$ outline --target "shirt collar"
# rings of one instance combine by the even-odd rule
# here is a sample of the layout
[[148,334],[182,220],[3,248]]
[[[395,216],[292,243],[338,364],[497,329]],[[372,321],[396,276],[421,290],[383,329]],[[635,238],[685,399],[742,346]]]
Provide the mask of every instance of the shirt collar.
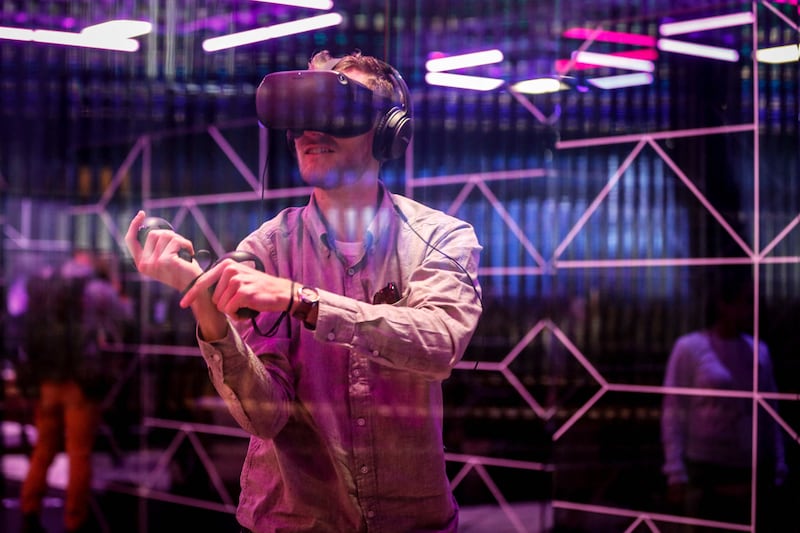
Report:
[[[376,245],[386,240],[396,222],[397,218],[394,212],[394,207],[391,194],[382,182],[379,182],[379,200],[378,208],[374,217],[367,227],[367,234],[363,237],[368,253]],[[332,233],[313,193],[303,214],[304,223],[320,246],[332,251],[333,241]]]

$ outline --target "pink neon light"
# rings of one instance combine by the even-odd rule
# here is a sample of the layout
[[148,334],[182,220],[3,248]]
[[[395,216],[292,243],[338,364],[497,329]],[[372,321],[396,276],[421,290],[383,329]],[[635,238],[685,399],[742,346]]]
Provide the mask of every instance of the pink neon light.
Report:
[[659,30],[661,35],[668,36],[676,35],[742,25],[748,24],[752,24],[754,20],[754,16],[752,12],[744,12],[726,15],[669,23],[660,24]]
[[296,7],[302,7],[323,10],[330,10],[333,6],[333,0],[254,0],[261,2],[278,4]]
[[314,30],[337,25],[341,23],[343,19],[341,15],[337,13],[326,14],[290,22],[255,29],[207,39],[201,45],[206,52],[211,52],[264,41],[272,39]]
[[739,58],[739,52],[733,49],[719,47],[686,42],[670,39],[659,39],[658,44],[658,48],[663,51],[670,52],[731,62],[736,62]]
[[581,27],[567,29],[563,34],[564,37],[578,39],[590,39],[601,42],[609,42],[647,47],[654,47],[657,39],[648,35],[619,32],[593,29]]
[[[654,61],[658,59],[658,51],[652,48],[647,49],[643,49],[615,52],[608,55],[641,60]],[[576,62],[569,60],[560,59],[555,61],[555,67],[557,72],[564,73],[567,69],[576,70],[583,70],[601,67],[600,65],[590,63]]]
[[654,65],[652,61],[626,57],[615,55],[581,51],[574,53],[573,56],[576,62],[591,64],[607,67],[618,68],[639,71],[650,72],[654,72]]

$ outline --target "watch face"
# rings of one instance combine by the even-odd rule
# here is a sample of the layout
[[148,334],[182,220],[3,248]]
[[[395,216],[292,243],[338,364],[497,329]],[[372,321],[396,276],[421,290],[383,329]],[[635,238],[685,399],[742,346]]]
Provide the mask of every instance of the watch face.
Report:
[[303,286],[300,290],[300,296],[303,301],[309,303],[316,303],[319,299],[319,295],[316,289],[312,287]]

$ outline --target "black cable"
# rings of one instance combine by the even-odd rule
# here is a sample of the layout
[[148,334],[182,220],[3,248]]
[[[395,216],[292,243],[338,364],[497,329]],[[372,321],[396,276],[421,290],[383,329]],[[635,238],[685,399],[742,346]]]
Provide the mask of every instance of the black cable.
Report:
[[428,240],[423,237],[413,226],[404,214],[396,204],[392,202],[393,207],[401,219],[418,238],[431,248],[436,251],[456,265],[467,277],[482,308],[483,308],[483,304],[481,296],[474,280],[468,271],[455,259],[437,247]]

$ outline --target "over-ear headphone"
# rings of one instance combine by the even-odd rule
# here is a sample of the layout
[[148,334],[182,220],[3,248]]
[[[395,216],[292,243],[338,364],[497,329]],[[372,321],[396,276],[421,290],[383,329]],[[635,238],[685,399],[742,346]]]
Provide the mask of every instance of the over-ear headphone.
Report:
[[410,143],[413,133],[412,107],[408,88],[402,77],[396,69],[387,63],[379,62],[384,66],[385,71],[393,86],[395,96],[392,100],[396,103],[378,118],[373,143],[373,156],[380,161],[384,161],[401,157]]

